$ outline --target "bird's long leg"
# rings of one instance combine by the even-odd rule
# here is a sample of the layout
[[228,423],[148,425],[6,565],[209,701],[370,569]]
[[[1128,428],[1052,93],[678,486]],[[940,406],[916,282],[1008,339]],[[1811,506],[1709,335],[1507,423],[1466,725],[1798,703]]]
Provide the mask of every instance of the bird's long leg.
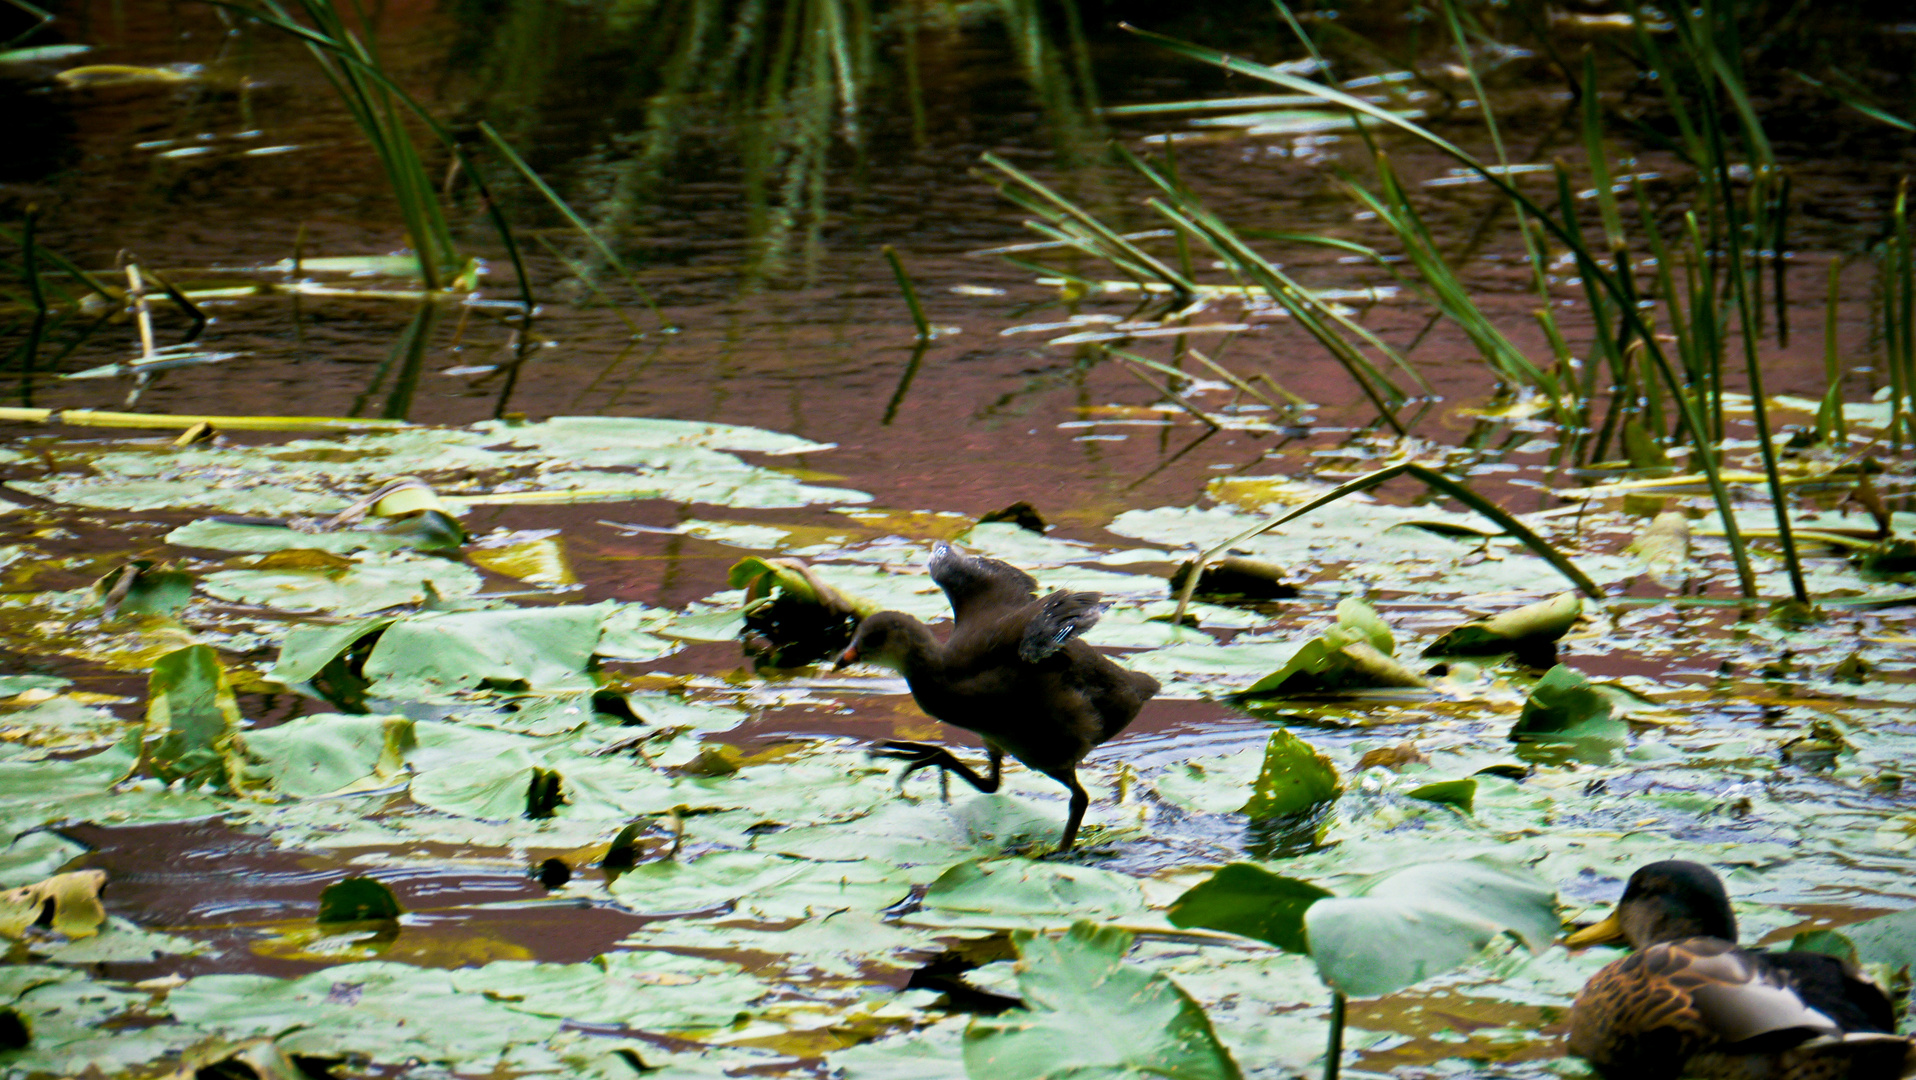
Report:
[[970,767],[950,754],[945,748],[919,743],[896,741],[881,742],[872,752],[874,756],[888,757],[910,762],[899,776],[900,782],[917,770],[928,767],[936,767],[949,774],[955,774],[982,793],[995,793],[1000,787],[1002,752],[995,748],[988,748],[988,776],[981,777]]
[[1071,794],[1067,821],[1060,845],[1055,854],[1061,854],[1071,851],[1074,847],[1076,836],[1089,803],[1089,796],[1077,779],[1074,767],[1047,773],[1068,788]]

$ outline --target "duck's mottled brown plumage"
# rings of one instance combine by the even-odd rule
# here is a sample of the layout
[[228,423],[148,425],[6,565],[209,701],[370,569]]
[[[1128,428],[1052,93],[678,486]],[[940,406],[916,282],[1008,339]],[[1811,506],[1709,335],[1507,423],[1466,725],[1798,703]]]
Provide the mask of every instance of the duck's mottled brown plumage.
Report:
[[929,716],[980,734],[988,750],[988,773],[982,778],[939,746],[886,742],[879,752],[911,762],[905,773],[933,766],[957,775],[985,793],[998,789],[1002,757],[1006,754],[1064,784],[1073,794],[1060,851],[1072,848],[1088,799],[1074,772],[1086,754],[1125,728],[1160,686],[1154,678],[1122,668],[1079,639],[1104,610],[1098,594],[1060,591],[1036,598],[1036,581],[1021,571],[997,560],[961,554],[943,542],[935,547],[929,570],[952,604],[955,624],[943,643],[918,619],[897,611],[880,612],[865,619],[838,665],[863,660],[894,668],[905,677],[915,701]]
[[1674,1080],[1680,1076],[1727,1080],[1899,1080],[1911,1065],[1910,1041],[1894,1035],[1894,1014],[1887,997],[1837,958],[1816,953],[1748,950],[1737,947],[1734,915],[1720,881],[1708,869],[1694,863],[1667,860],[1637,870],[1611,918],[1570,938],[1573,945],[1623,938],[1637,951],[1604,967],[1583,989],[1572,1006],[1568,1047],[1609,1080]]

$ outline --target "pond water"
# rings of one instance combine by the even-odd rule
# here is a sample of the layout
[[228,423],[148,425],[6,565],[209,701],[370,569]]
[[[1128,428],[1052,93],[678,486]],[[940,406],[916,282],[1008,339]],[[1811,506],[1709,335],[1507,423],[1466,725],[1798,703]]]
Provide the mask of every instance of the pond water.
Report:
[[[1327,996],[1304,958],[1171,933],[1161,909],[1217,866],[1244,858],[1337,888],[1410,861],[1501,856],[1555,889],[1569,918],[1594,917],[1635,864],[1686,856],[1723,871],[1751,942],[1916,907],[1908,776],[1915,635],[1905,578],[1859,573],[1838,547],[1807,559],[1823,621],[1739,620],[1730,558],[1704,517],[1674,572],[1625,549],[1649,521],[1617,491],[1585,503],[1552,492],[1617,475],[1557,468],[1549,425],[1483,417],[1497,383],[1462,332],[1407,296],[1384,267],[1267,235],[1303,232],[1382,246],[1384,233],[1337,186],[1368,154],[1349,131],[1256,135],[1175,115],[1086,117],[1056,103],[1083,96],[1061,31],[1043,79],[980,8],[923,12],[920,128],[889,83],[861,109],[862,144],[834,141],[824,194],[760,200],[726,127],[692,94],[670,156],[642,163],[661,123],[628,40],[651,6],[388,2],[372,11],[386,68],[476,148],[487,119],[631,260],[657,314],[509,171],[488,174],[519,231],[540,306],[527,327],[508,306],[445,305],[403,417],[465,434],[250,432],[229,425],[213,447],[90,426],[9,423],[5,452],[4,785],[21,824],[1,884],[101,868],[116,929],[92,941],[16,944],[1,991],[38,1034],[8,1072],[162,1072],[207,1037],[281,1036],[287,1053],[348,1058],[347,1072],[631,1075],[635,1059],[689,1075],[963,1076],[964,999],[922,974],[942,949],[972,950],[974,989],[1019,995],[1002,931],[1093,918],[1141,931],[1131,960],[1186,987],[1250,1076],[1293,1076],[1320,1069]],[[165,371],[136,390],[139,413],[373,418],[396,401],[387,363],[414,313],[399,279],[323,274],[281,260],[394,254],[407,241],[372,154],[301,47],[200,5],[72,3],[33,44],[86,43],[88,54],[0,68],[9,113],[30,118],[0,190],[9,221],[33,210],[39,243],[106,277],[129,259],[179,286],[317,279],[340,293],[208,298],[201,347],[233,358]],[[898,798],[862,751],[879,739],[936,740],[981,757],[977,738],[925,718],[897,678],[870,668],[755,670],[739,651],[728,572],[747,555],[805,558],[843,590],[943,618],[923,561],[939,538],[1012,561],[1050,587],[1097,589],[1117,602],[1091,640],[1166,684],[1133,725],[1084,764],[1094,801],[1083,851],[1034,863],[1063,817],[1064,790],[1021,767],[989,798],[916,774]],[[125,779],[107,749],[144,716],[154,661],[197,640],[217,647],[251,731],[294,730],[337,705],[285,688],[291,634],[489,601],[502,609],[593,610],[602,672],[644,726],[594,710],[569,671],[448,697],[387,669],[370,709],[407,718],[404,767],[378,769],[379,733],[309,761],[295,738],[246,744],[274,779],[250,800]],[[1241,547],[1283,564],[1295,598],[1196,607],[1199,630],[1176,628],[1166,574],[1281,507],[1386,464],[1436,461],[1564,547],[1603,589],[1555,657],[1597,681],[1628,729],[1597,749],[1519,746],[1506,738],[1540,672],[1511,662],[1453,662],[1415,690],[1231,700],[1364,597],[1389,624],[1405,662],[1457,623],[1562,592],[1563,576],[1458,504],[1405,479]],[[1141,151],[1173,133],[1178,178],[1310,289],[1370,290],[1350,318],[1407,352],[1432,390],[1399,439],[1297,321],[1221,299],[1171,325],[1133,293],[1072,295],[989,251],[1036,240],[979,160],[991,151],[1069,192],[1122,231],[1160,228],[1137,177],[1099,164],[1104,138]],[[1876,262],[1910,143],[1783,94],[1772,132],[1793,176],[1787,342],[1762,342],[1769,396],[1820,399],[1827,269],[1840,258],[1836,330],[1857,404],[1882,386]],[[1510,949],[1405,992],[1351,1005],[1355,1068],[1401,1076],[1553,1074],[1569,997],[1608,957]],[[1274,62],[1298,55],[1260,6],[1168,17],[1144,7],[1087,9],[1089,68],[1106,107],[1267,92],[1122,33],[1120,18]],[[259,561],[296,543],[235,540],[213,516],[320,518],[404,474],[426,478],[475,539],[463,557],[349,550],[359,562]],[[1436,235],[1470,251],[1463,280],[1520,350],[1548,356],[1519,236],[1445,157],[1386,140]],[[18,407],[119,410],[131,379],[60,377],[142,354],[137,321],[119,317],[83,335],[66,323],[16,382]],[[1541,57],[1514,56],[1494,73],[1492,100],[1521,159],[1586,171],[1572,101]],[[1276,726],[1298,733],[1342,772],[1342,798],[1304,818],[1251,821],[1241,811]],[[1118,329],[1117,346],[1169,364],[1188,346],[1311,403],[1285,417],[1209,379],[1188,394],[1215,430],[1080,337]],[[171,561],[198,591],[155,621],[107,616],[86,589],[132,558]],[[322,887],[361,873],[387,883],[407,914],[397,935],[323,936],[312,928]],[[1416,101],[1450,139],[1488,147],[1467,83],[1433,62]],[[510,266],[441,155],[461,240],[487,259],[479,300],[515,298]],[[1666,150],[1622,144],[1666,216],[1692,182]],[[546,766],[564,775],[571,801],[548,821],[495,813]],[[1832,483],[1794,507],[1826,529],[1870,524]],[[639,870],[613,881],[597,865],[627,821],[642,821]],[[1897,533],[1908,536],[1907,459],[1878,446]],[[937,333],[922,349],[883,245],[896,249]],[[1422,781],[1475,778],[1469,812],[1406,795]],[[1564,333],[1585,349],[1591,325],[1561,264]],[[1416,51],[1410,30],[1361,5],[1350,21]],[[1022,501],[1043,517],[1046,533],[976,519]],[[319,774],[350,758],[349,785],[298,787],[288,760]],[[567,427],[551,417],[659,418],[682,427]],[[1788,592],[1774,550],[1758,546],[1763,595]],[[1362,755],[1404,743],[1422,760],[1365,770]],[[1739,508],[1746,529],[1774,519],[1751,483]],[[190,320],[157,304],[156,335],[179,341]],[[1045,258],[1100,281],[1108,265],[1048,252]],[[1904,56],[1916,37],[1889,23],[1877,47]],[[554,858],[573,876],[555,888],[528,871]],[[64,83],[54,73],[84,63],[126,68]],[[491,498],[614,487],[622,497]],[[550,626],[518,641],[533,656],[564,635]]]

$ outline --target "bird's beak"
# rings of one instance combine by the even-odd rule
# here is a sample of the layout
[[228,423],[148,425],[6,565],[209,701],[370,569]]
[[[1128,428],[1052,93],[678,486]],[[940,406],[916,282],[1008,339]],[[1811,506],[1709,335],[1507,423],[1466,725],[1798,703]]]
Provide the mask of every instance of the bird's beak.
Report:
[[1567,948],[1577,949],[1593,945],[1610,943],[1623,940],[1625,936],[1618,915],[1614,912],[1603,920],[1566,937],[1563,943]]
[[860,657],[855,647],[849,646],[839,654],[832,670],[840,670],[849,665],[858,661]]

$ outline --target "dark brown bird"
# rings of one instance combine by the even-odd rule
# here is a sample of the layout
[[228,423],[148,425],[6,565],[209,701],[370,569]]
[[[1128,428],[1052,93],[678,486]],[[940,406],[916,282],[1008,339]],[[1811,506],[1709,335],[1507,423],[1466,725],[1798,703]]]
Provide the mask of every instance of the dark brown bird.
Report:
[[1739,949],[1734,914],[1722,884],[1708,868],[1688,861],[1663,861],[1637,869],[1611,917],[1566,939],[1571,948],[1624,939],[1635,951],[1603,968],[1579,993],[1570,1015],[1569,1052],[1588,1060],[1606,1080],[1675,1080],[1678,1076],[1743,1080],[1898,1080],[1911,1064],[1910,1040],[1894,1035],[1895,1015],[1887,995],[1839,958],[1812,952]]
[[867,616],[835,666],[862,661],[892,668],[904,676],[920,709],[938,720],[978,733],[987,745],[988,773],[983,778],[940,746],[903,742],[883,742],[878,753],[910,762],[902,776],[933,766],[956,775],[983,793],[999,788],[1002,757],[1006,754],[1062,783],[1071,793],[1069,815],[1058,851],[1071,851],[1089,800],[1075,773],[1086,753],[1121,732],[1160,687],[1155,678],[1121,668],[1078,638],[1105,610],[1099,594],[1058,591],[1037,599],[1035,579],[1004,562],[962,554],[940,541],[929,562],[931,576],[948,597],[954,611],[954,626],[943,644],[918,618],[892,610]]

